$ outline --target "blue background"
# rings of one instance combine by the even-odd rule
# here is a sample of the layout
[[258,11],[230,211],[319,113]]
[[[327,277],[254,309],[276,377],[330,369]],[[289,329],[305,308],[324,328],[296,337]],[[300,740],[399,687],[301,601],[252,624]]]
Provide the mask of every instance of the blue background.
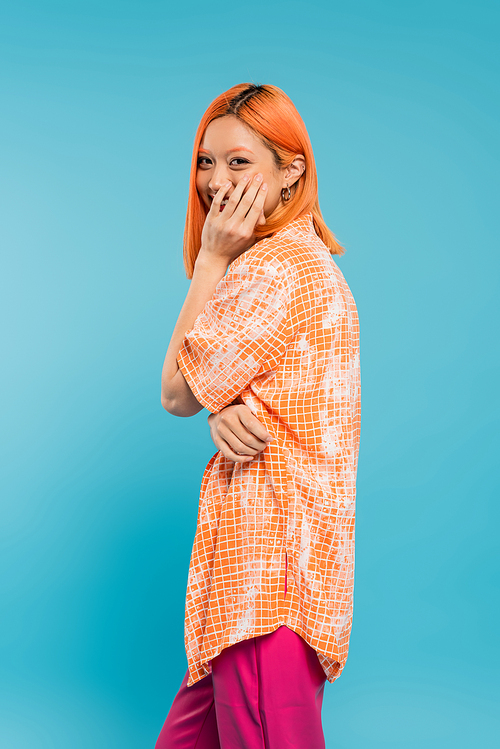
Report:
[[170,416],[160,405],[160,374],[168,343],[189,286],[182,262],[182,243],[192,142],[201,115],[214,96],[239,82],[273,83],[289,93],[308,127],[318,164],[321,207],[328,224],[348,250],[337,260],[357,301],[361,325],[362,423],[357,502],[355,607],[349,659],[340,680],[325,686],[323,720],[328,747],[339,749],[494,747],[500,727],[494,709],[498,696],[497,552],[498,488],[498,224],[498,12],[493,2],[319,2],[171,3],[145,0],[15,1],[0,10],[1,157],[2,343],[1,691],[0,743],[8,749],[152,748],[186,669],[183,635],[184,599],[202,473],[214,450],[204,410],[190,420]]

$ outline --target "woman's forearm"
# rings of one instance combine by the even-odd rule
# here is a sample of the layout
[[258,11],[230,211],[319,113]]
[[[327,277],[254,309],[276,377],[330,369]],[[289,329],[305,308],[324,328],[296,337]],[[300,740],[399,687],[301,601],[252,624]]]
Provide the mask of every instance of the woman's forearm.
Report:
[[253,245],[257,239],[253,233],[257,222],[265,222],[264,211],[264,204],[267,193],[267,183],[262,182],[262,174],[258,173],[245,193],[244,188],[248,184],[244,176],[232,192],[225,208],[221,206],[223,198],[231,185],[229,181],[220,187],[212,201],[204,223],[201,239],[201,246],[195,265],[190,287],[173,332],[164,363],[162,373],[161,401],[164,408],[175,416],[190,416],[196,414],[202,407],[194,396],[178,366],[176,359],[187,331],[191,329],[197,317],[211,298],[219,281],[223,278],[230,263]]
[[196,261],[190,286],[170,340],[163,366],[161,381],[161,401],[164,408],[175,415],[189,415],[190,410],[195,413],[201,408],[179,369],[177,362],[177,356],[187,331],[192,329],[195,321],[207,302],[211,299],[218,283],[225,275],[227,268],[227,261],[206,257],[200,252]]

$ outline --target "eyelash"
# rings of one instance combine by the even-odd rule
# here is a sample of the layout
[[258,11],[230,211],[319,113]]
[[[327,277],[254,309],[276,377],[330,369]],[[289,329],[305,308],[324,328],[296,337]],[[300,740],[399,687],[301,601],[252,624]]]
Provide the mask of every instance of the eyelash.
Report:
[[[236,161],[243,162],[243,164],[239,164],[236,166],[241,166],[249,163],[249,161],[245,159],[238,157],[234,157],[236,158],[231,159],[231,161]],[[208,157],[199,157],[197,162],[199,166],[200,164],[201,166],[202,161],[209,160]]]

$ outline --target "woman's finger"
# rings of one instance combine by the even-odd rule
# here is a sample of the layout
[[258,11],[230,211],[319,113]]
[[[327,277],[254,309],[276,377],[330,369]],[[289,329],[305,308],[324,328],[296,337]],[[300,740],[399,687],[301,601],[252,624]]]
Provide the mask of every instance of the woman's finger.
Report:
[[253,231],[258,220],[262,213],[267,193],[267,183],[264,182],[257,193],[254,200],[247,213],[242,223],[243,227],[249,231]]
[[229,199],[223,212],[226,218],[231,217],[241,198],[246,186],[248,185],[250,180],[249,175],[245,174],[239,181]]
[[233,413],[227,413],[228,409],[224,409],[224,413],[220,417],[215,428],[220,435],[232,446],[235,451],[240,453],[252,450],[261,451],[268,443],[267,438],[271,437],[265,427],[252,413],[247,406],[237,405]]
[[210,207],[209,214],[212,214],[212,216],[218,216],[220,212],[220,207],[221,203],[224,198],[226,193],[230,185],[229,181],[220,187],[213,199]]
[[220,446],[218,445],[218,447],[225,457],[235,462],[248,462],[254,459],[256,455],[249,455],[239,454],[233,450],[229,444],[219,437]]
[[258,443],[262,443],[266,444],[273,439],[272,436],[264,425],[257,418],[246,405],[242,405],[238,411],[238,416],[240,421],[244,428],[250,432],[251,436],[255,437]]
[[210,416],[209,421],[213,442],[223,455],[234,462],[247,462],[252,459],[267,446],[270,435],[265,427],[254,415],[248,407],[242,404],[226,407],[220,414]]
[[[229,418],[225,412],[233,407],[230,407],[223,410],[220,414],[212,415],[211,420],[209,421],[212,439],[216,447],[221,450],[225,455],[229,450],[233,455],[237,454],[245,456],[254,457],[262,448],[253,448],[235,435],[231,427],[231,423],[235,423],[234,418]],[[249,435],[251,439],[253,435]]]
[[250,435],[243,435],[241,439],[240,439],[233,430],[220,422],[216,428],[218,436],[226,442],[234,452],[245,455],[254,455],[262,450],[264,446],[257,446],[250,444],[251,440],[253,442],[257,441]]
[[243,222],[255,199],[262,185],[262,174],[258,173],[254,177],[247,190],[241,198],[232,215],[237,218],[239,218],[243,224]]

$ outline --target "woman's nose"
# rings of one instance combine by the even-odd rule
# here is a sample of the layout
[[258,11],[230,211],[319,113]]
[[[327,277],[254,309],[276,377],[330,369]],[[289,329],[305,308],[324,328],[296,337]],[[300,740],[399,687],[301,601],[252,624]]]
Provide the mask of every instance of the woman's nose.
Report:
[[215,194],[223,185],[227,183],[232,181],[226,170],[217,170],[212,176],[208,184],[210,191]]

